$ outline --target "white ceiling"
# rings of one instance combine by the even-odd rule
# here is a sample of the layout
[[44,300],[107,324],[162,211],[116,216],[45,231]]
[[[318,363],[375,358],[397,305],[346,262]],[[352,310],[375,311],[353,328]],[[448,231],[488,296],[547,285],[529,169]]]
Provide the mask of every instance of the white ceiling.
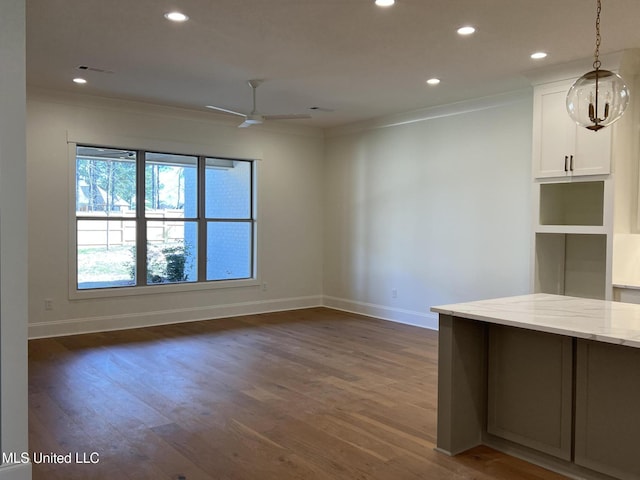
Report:
[[[184,107],[221,115],[203,107],[210,104],[247,113],[251,108],[251,92],[245,81],[256,77],[267,80],[258,90],[258,109],[267,114],[312,113],[313,119],[293,121],[305,125],[326,127],[468,99],[526,88],[531,84],[524,75],[534,69],[585,58],[585,73],[591,66],[595,37],[595,0],[396,0],[396,5],[387,9],[374,6],[373,0],[27,0],[27,80],[29,85]],[[640,0],[602,0],[602,54],[629,48],[640,48]],[[181,25],[166,21],[163,14],[178,9],[191,18]],[[474,25],[478,32],[470,37],[458,37],[455,29],[464,24]],[[539,49],[550,53],[545,60],[533,61],[528,56]],[[426,78],[441,77],[442,83],[435,88],[425,85]],[[70,80],[83,75],[89,83],[80,87]],[[108,72],[78,71],[80,64]],[[310,106],[334,111],[309,111]]]

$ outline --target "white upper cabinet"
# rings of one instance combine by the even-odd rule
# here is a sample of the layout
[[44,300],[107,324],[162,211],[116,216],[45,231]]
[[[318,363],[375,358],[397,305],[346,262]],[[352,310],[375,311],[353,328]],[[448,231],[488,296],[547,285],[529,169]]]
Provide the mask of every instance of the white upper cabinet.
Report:
[[534,93],[533,157],[533,178],[565,177],[581,175],[605,175],[611,173],[611,127],[596,132],[577,126],[567,113],[565,103],[567,93],[573,82],[557,82],[536,87]]

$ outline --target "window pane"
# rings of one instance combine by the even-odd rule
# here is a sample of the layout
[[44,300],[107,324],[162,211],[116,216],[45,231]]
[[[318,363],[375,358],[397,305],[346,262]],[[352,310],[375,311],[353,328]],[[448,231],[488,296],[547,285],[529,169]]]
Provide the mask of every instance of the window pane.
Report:
[[207,280],[218,280],[250,278],[252,274],[252,224],[248,222],[208,222],[207,229]]
[[251,169],[252,163],[248,161],[229,160],[210,158],[206,158],[206,164],[205,185],[206,199],[206,218],[235,219],[249,219],[251,215]]
[[134,216],[136,205],[136,152],[128,150],[112,149],[78,146],[76,150],[76,210],[77,216]]
[[118,287],[135,285],[136,237],[136,221],[114,220],[77,220],[77,279],[78,289],[88,289]]
[[168,217],[177,218],[197,218],[197,157],[156,153],[146,153],[145,160],[145,209],[147,218],[164,218]]
[[164,221],[148,221],[147,226],[147,285],[170,283],[195,282],[198,280],[197,267],[197,223],[177,220],[168,220]]
[[[253,162],[172,154],[143,152],[145,168],[138,171],[135,150],[78,146],[76,153],[76,193],[78,289],[193,282],[198,282],[198,258],[206,268],[199,279],[216,280],[252,278],[254,269],[253,248],[254,236],[252,204],[253,200],[252,184]],[[137,217],[136,205],[143,207],[145,218],[146,254],[139,258],[136,248],[136,225],[140,228],[141,219]],[[198,228],[206,228],[200,235],[208,238],[204,245],[198,245]],[[147,278],[135,279],[136,273],[146,266]],[[144,192],[135,190],[144,181]]]

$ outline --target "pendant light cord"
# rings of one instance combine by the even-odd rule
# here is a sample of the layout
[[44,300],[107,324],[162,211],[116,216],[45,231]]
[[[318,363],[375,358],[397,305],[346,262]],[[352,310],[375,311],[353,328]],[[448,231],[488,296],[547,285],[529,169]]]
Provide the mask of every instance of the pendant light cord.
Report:
[[601,42],[600,25],[601,4],[601,0],[597,0],[597,6],[596,29],[596,46],[594,55],[595,59],[592,67],[596,70],[600,69],[601,63],[599,57],[599,51]]

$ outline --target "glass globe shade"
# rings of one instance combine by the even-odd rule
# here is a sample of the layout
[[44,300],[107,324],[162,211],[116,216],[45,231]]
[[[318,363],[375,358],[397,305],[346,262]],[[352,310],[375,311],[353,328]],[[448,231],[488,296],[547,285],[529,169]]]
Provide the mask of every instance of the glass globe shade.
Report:
[[624,81],[619,75],[607,70],[597,69],[587,73],[578,79],[569,90],[566,101],[566,108],[571,118],[580,126],[596,131],[617,121],[623,114],[629,104],[629,90]]

